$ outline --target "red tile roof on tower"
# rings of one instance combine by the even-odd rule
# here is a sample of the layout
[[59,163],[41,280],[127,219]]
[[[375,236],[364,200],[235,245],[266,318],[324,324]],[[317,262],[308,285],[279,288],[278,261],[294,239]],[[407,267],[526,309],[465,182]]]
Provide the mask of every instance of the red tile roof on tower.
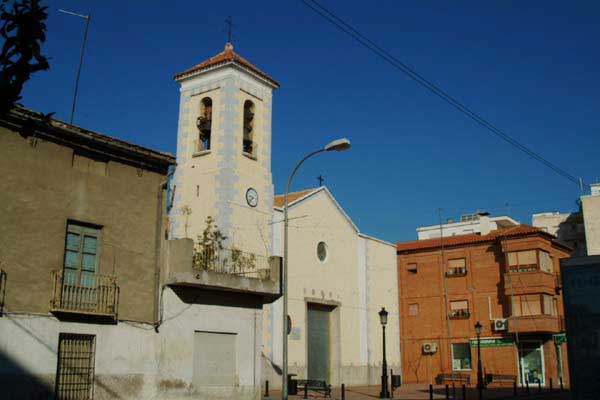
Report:
[[[516,226],[492,231],[489,234],[483,235],[476,233],[452,236],[443,237],[443,243],[445,247],[449,247],[484,243],[506,238],[512,238],[521,236],[540,235],[545,237],[554,243],[563,247],[565,246],[555,241],[555,237],[539,228],[533,227],[525,224],[521,224]],[[433,239],[418,240],[403,242],[397,242],[396,247],[398,252],[407,252],[433,249],[441,247],[442,241],[440,238],[431,238]]]
[[214,67],[229,64],[236,64],[258,75],[269,82],[278,89],[280,83],[239,55],[233,50],[233,46],[231,43],[227,43],[225,47],[224,51],[202,62],[175,75],[173,79],[177,80],[201,71]]
[[[310,188],[312,189],[301,190],[303,191],[292,192],[288,193],[288,204],[294,202],[294,201],[303,197],[319,189],[320,188]],[[274,206],[281,208],[285,206],[285,194],[279,195],[274,195]]]

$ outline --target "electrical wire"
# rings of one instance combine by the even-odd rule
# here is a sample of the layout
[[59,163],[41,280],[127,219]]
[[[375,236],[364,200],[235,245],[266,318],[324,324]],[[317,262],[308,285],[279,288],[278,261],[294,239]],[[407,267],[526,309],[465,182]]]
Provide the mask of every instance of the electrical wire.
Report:
[[299,0],[305,5],[368,49],[375,54],[402,72],[440,98],[459,111],[503,140],[529,156],[552,170],[559,175],[578,185],[589,187],[589,185],[521,143],[469,108],[412,69],[396,57],[361,33],[339,17],[315,0]]

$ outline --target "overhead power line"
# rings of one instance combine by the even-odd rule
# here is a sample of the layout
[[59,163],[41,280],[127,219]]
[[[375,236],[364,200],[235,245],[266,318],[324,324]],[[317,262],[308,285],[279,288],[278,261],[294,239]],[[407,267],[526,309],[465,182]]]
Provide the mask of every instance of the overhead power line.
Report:
[[374,42],[315,0],[299,0],[304,4],[336,27],[341,30],[388,63],[405,74],[459,111],[503,140],[529,156],[552,170],[559,175],[580,186],[590,186],[581,180],[542,156],[512,137],[444,91],[440,88],[419,74],[389,52]]

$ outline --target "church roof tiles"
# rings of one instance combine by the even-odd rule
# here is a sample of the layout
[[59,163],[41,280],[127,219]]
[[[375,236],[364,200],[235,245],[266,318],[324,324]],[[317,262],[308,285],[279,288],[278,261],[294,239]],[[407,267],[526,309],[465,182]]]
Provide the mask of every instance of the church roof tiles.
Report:
[[274,79],[235,52],[234,52],[232,43],[227,43],[224,50],[220,53],[202,62],[175,75],[173,79],[178,80],[211,68],[228,64],[236,64],[241,67],[248,70],[264,79],[276,88],[280,86],[279,82]]

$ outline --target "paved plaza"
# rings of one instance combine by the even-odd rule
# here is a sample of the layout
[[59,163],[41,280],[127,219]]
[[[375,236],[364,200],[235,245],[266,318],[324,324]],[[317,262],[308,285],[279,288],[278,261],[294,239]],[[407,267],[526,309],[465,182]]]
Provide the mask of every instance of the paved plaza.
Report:
[[[557,400],[571,400],[569,391],[561,391],[557,390],[549,391],[544,388],[540,394],[537,388],[530,388],[529,394],[519,388],[517,397],[513,397],[513,388],[489,388],[484,390],[483,395],[483,399],[490,399],[499,400],[503,399],[536,400],[540,399]],[[426,400],[430,399],[429,389],[428,385],[407,384],[394,391],[394,399],[405,400]],[[345,400],[360,400],[375,399],[379,398],[380,386],[361,386],[359,387],[346,387]],[[446,386],[434,385],[433,389],[433,399],[446,399]],[[452,387],[449,387],[449,399],[456,400],[463,400],[462,387],[456,386],[454,393]],[[478,394],[476,388],[467,388],[465,392],[465,400],[478,400]],[[336,400],[342,400],[341,388],[332,388],[332,394],[331,399]],[[281,398],[281,391],[270,391],[269,396],[264,399],[276,400]],[[321,393],[310,391],[308,393],[308,399],[322,399],[326,397]],[[304,393],[300,393],[296,396],[289,396],[290,399],[304,399]]]

